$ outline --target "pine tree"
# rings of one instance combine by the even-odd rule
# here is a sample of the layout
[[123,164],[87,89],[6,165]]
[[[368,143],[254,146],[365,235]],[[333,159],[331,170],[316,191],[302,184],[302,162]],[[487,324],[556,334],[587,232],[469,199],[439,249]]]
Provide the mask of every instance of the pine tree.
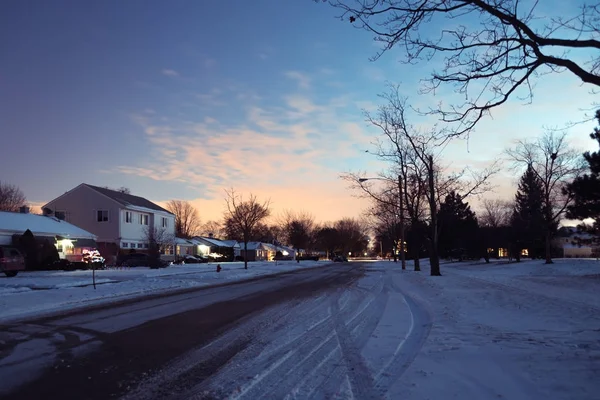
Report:
[[441,257],[448,257],[456,254],[459,259],[465,254],[471,257],[476,256],[476,240],[478,225],[476,217],[474,213],[467,202],[464,202],[459,194],[453,191],[448,194],[441,205],[438,213],[439,235],[439,249]]
[[529,254],[533,259],[544,254],[544,243],[545,223],[543,200],[544,200],[542,183],[530,165],[521,178],[515,198],[515,208],[511,220],[511,225],[513,232],[513,250],[517,259],[520,260],[520,254],[522,249],[528,249]]
[[[595,221],[593,229],[597,234],[600,229],[600,150],[592,153],[588,152],[584,153],[583,155],[589,166],[589,173],[575,179],[568,187],[567,191],[573,195],[574,203],[568,208],[567,217],[574,219],[580,219],[591,218]],[[600,127],[596,127],[590,137],[598,142],[600,147]],[[600,125],[600,110],[596,110],[596,118]]]

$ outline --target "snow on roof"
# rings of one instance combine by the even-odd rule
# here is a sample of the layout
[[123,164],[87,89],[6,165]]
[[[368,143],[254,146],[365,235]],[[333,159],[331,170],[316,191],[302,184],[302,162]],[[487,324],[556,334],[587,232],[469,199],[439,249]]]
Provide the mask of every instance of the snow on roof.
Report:
[[142,197],[105,188],[87,184],[83,184],[86,186],[126,206],[132,207],[138,207],[142,210],[144,209],[154,211],[159,211],[171,214],[173,214],[167,210],[148,200]]
[[97,239],[95,235],[67,222],[58,219],[54,217],[25,213],[6,212],[0,212],[0,231],[9,232],[13,234],[22,234],[28,229],[36,236],[61,236],[67,238],[80,238]]
[[174,244],[182,246],[193,246],[195,243],[191,240],[190,240],[183,238],[176,237],[174,240]]
[[241,246],[238,244],[240,243],[235,240],[220,240],[228,247],[237,247]]
[[225,242],[215,238],[201,237],[194,238],[205,242],[212,246],[223,247],[235,247],[231,244],[229,244]]

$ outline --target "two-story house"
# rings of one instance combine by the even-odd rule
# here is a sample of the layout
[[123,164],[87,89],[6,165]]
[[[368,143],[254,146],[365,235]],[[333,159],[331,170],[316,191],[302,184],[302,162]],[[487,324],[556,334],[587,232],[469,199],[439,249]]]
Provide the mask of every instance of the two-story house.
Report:
[[[163,241],[175,238],[175,215],[156,204],[144,198],[126,193],[83,183],[44,205],[42,209],[45,214],[52,214],[57,218],[68,222],[96,235],[98,248],[102,254],[107,260],[117,255],[119,251],[145,251],[148,247],[148,240],[149,232],[155,232]],[[172,252],[172,246],[169,246],[168,254]]]

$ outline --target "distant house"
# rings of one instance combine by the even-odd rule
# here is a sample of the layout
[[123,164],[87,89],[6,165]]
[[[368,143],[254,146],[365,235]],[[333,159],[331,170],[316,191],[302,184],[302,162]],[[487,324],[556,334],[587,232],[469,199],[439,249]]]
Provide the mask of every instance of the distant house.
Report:
[[597,237],[586,232],[581,231],[576,227],[561,227],[553,241],[553,246],[561,250],[563,258],[583,258],[598,257],[600,254],[599,241]]
[[95,249],[97,246],[96,239],[96,235],[67,222],[52,216],[47,216],[30,214],[28,208],[22,208],[21,213],[9,212],[0,212],[0,245],[9,245],[14,244],[13,238],[17,237],[30,230],[34,236],[39,241],[47,240],[56,246],[60,257],[72,261],[81,261],[82,253],[84,249]]
[[[267,243],[257,242],[248,242],[246,247],[243,242],[240,245],[240,256],[244,259],[248,261],[267,261],[272,260],[275,255],[275,246],[271,245]],[[245,250],[247,246],[247,251]]]
[[[116,256],[119,251],[144,251],[148,249],[148,230],[153,230],[166,238],[175,238],[175,216],[171,212],[144,198],[137,196],[84,183],[78,186],[44,205],[42,209],[46,215],[52,215],[59,220],[63,220],[79,227],[97,236],[98,248],[104,257],[108,259]],[[173,256],[175,249],[171,245],[164,248],[164,256]]]
[[[237,253],[240,245],[236,240],[222,240],[211,237],[206,237],[196,236],[190,240],[196,244],[196,254],[199,255],[206,256],[213,255],[213,257],[223,259],[223,261],[232,261]],[[221,257],[217,257],[218,254]]]
[[196,249],[196,245],[193,241],[189,239],[179,238],[175,238],[174,241],[175,250],[175,254],[178,256],[193,255],[197,255]]

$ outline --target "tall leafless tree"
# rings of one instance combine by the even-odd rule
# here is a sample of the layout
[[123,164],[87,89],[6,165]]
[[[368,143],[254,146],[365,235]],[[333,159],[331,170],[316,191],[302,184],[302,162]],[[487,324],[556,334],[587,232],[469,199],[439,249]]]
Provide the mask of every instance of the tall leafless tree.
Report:
[[507,154],[513,159],[515,168],[526,169],[529,165],[542,183],[543,193],[543,206],[545,221],[545,256],[547,265],[552,263],[551,250],[551,243],[553,231],[564,213],[573,200],[572,193],[566,190],[568,184],[585,171],[585,163],[581,151],[571,148],[566,139],[567,133],[558,134],[553,131],[549,131],[536,140],[524,140],[518,141],[515,147],[507,150]]
[[314,216],[307,212],[296,212],[289,210],[285,210],[279,218],[279,225],[287,243],[298,249],[311,250],[313,240],[313,236],[316,225]]
[[580,2],[572,15],[556,14],[536,10],[539,1],[499,0],[323,0],[342,10],[341,18],[373,34],[382,47],[372,59],[376,60],[387,50],[398,48],[403,50],[402,62],[410,64],[430,61],[439,54],[444,57],[442,67],[425,80],[424,92],[433,92],[443,84],[450,84],[465,98],[464,103],[429,110],[446,122],[457,123],[447,134],[460,135],[470,131],[482,117],[511,98],[532,100],[534,81],[542,75],[566,71],[575,76],[594,90],[600,86],[600,4],[589,1]]
[[[449,173],[441,165],[439,138],[436,131],[422,132],[409,124],[406,117],[408,107],[406,98],[400,95],[399,86],[390,84],[390,90],[381,96],[385,103],[379,107],[375,116],[367,113],[367,121],[381,131],[383,142],[378,143],[377,157],[391,164],[389,171],[382,174],[383,179],[389,182],[397,182],[397,176],[401,176],[404,205],[403,213],[408,213],[409,219],[415,224],[427,217],[430,229],[429,240],[429,248],[431,275],[441,275],[439,266],[438,245],[439,227],[437,223],[437,212],[439,205],[448,193],[454,191],[460,193],[463,198],[473,195],[482,194],[490,189],[489,180],[498,170],[498,163],[494,162],[488,167],[478,171],[466,167],[459,171]],[[377,202],[386,202],[371,180],[364,181],[362,173],[350,173],[342,176],[358,189]],[[387,186],[387,191],[394,191],[394,184]]]
[[496,228],[510,225],[511,216],[513,209],[513,204],[509,201],[495,198],[493,199],[487,198],[482,201],[481,211],[478,214],[478,221],[481,226]]
[[19,187],[13,184],[7,183],[0,181],[0,211],[4,211],[15,212],[19,211],[20,207],[26,205],[26,198],[24,194]]
[[175,216],[175,226],[176,236],[184,238],[190,238],[198,234],[201,224],[200,218],[197,210],[189,201],[179,200],[170,200],[166,205],[166,209],[173,213]]
[[250,194],[246,201],[232,189],[227,192],[226,202],[227,210],[224,217],[228,224],[240,234],[243,240],[244,246],[244,268],[248,269],[247,244],[252,238],[254,232],[258,224],[270,215],[270,200],[260,203],[255,195]]

